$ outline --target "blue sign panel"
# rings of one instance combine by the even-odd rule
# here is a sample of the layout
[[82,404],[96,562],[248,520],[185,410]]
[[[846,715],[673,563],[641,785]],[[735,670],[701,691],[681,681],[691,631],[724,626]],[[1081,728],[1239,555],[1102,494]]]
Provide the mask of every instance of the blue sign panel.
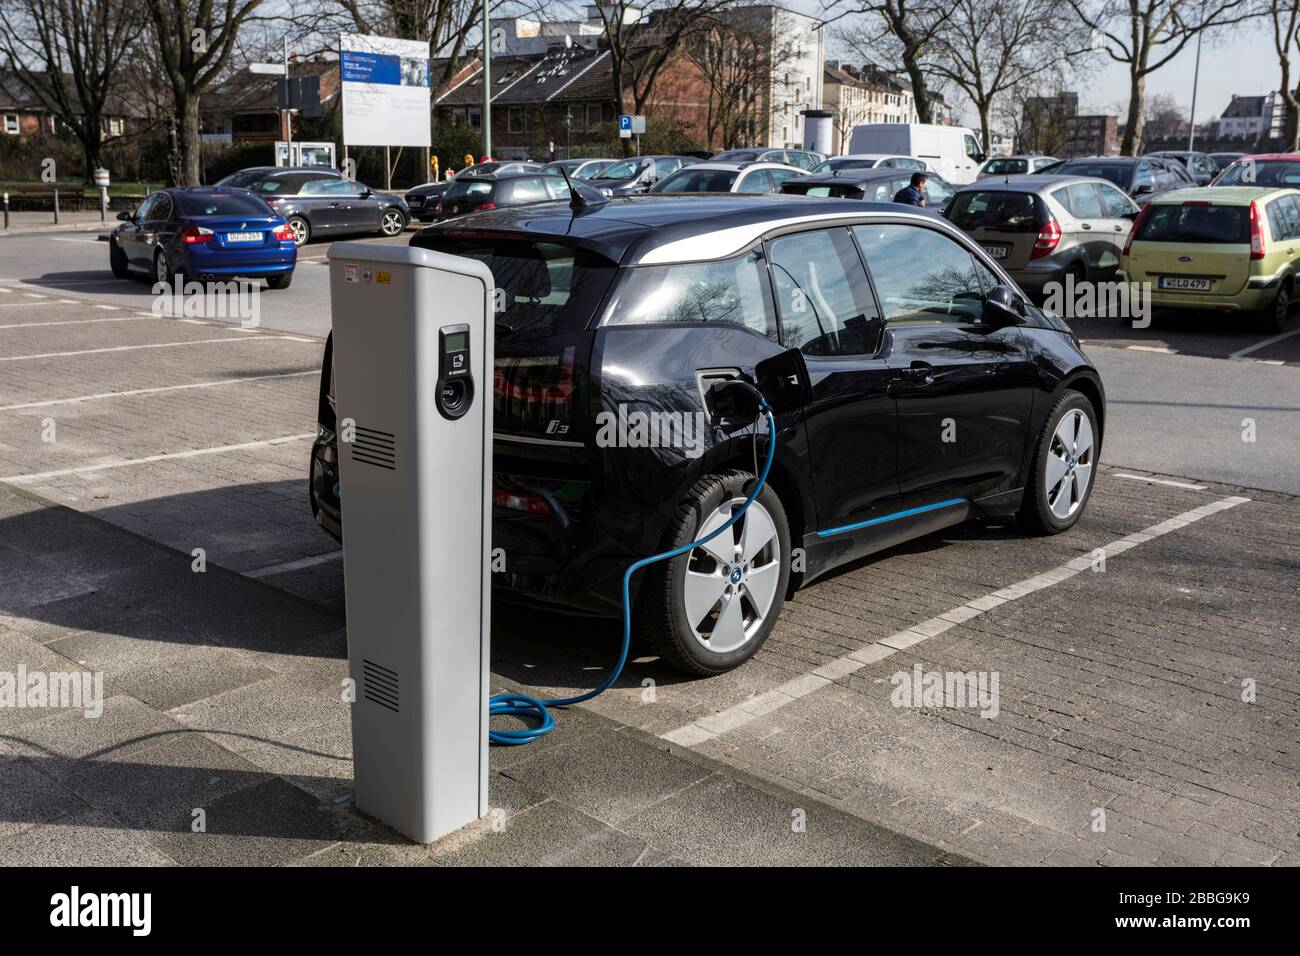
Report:
[[633,116],[624,114],[626,115],[620,115],[619,122],[619,129],[630,131],[632,130],[632,124]]

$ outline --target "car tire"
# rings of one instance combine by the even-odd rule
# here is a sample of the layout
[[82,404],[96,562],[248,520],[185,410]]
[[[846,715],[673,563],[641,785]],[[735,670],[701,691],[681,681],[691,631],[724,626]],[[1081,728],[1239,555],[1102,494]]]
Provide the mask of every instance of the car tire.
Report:
[[287,221],[294,234],[295,245],[300,247],[306,244],[310,240],[312,231],[310,224],[306,218],[297,215],[289,217]]
[[[789,581],[791,551],[788,524],[780,498],[770,486],[765,486],[751,507],[736,525],[705,546],[648,567],[637,600],[637,637],[654,648],[668,665],[692,675],[707,676],[730,671],[752,657],[765,642],[782,610]],[[694,483],[676,509],[666,532],[664,551],[681,547],[725,521],[730,510],[746,498],[756,478],[749,472],[729,471],[706,475]],[[718,600],[709,603],[715,590]]]
[[170,264],[165,250],[160,247],[155,250],[150,277],[152,283],[164,283],[171,285],[174,280],[179,284],[184,282],[184,274],[182,270]]
[[401,234],[406,227],[407,220],[398,209],[387,209],[381,214],[380,233],[387,237],[393,237]]
[[130,269],[128,258],[116,239],[110,239],[110,267],[113,275],[117,278],[131,278],[133,274]]
[[1275,334],[1284,331],[1289,318],[1291,287],[1290,282],[1282,282],[1272,303],[1257,313],[1257,322],[1263,332]]
[[294,273],[292,271],[267,277],[267,284],[270,289],[275,290],[281,290],[289,288],[292,283]]
[[1022,522],[1031,531],[1042,534],[1057,534],[1073,526],[1085,509],[1095,481],[1099,445],[1096,413],[1091,401],[1080,392],[1067,389],[1054,404],[1036,441],[1034,456],[1019,515]]

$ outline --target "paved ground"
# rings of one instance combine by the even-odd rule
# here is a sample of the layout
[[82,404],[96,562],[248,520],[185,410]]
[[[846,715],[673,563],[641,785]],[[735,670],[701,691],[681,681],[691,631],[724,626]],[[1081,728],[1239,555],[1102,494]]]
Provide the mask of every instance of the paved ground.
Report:
[[[691,682],[639,656],[614,692],[562,717],[560,735],[536,747],[494,753],[493,800],[515,823],[431,852],[414,850],[349,811],[346,712],[333,691],[342,673],[341,565],[336,544],[311,524],[304,486],[322,343],[305,332],[323,284],[306,269],[260,328],[155,318],[138,292],[105,293],[29,273],[0,284],[0,479],[23,495],[0,494],[0,671],[78,665],[106,671],[111,699],[100,721],[69,713],[0,711],[0,854],[16,860],[195,861],[430,862],[553,858],[647,863],[841,859],[912,862],[1297,862],[1299,686],[1296,642],[1300,514],[1294,492],[1300,371],[1236,359],[1093,347],[1113,402],[1103,468],[1088,516],[1066,536],[1030,540],[1016,529],[974,524],[917,542],[830,577],[798,595],[760,657],[733,675]],[[494,686],[588,688],[614,656],[613,627],[500,612],[494,638]],[[891,707],[892,675],[921,670],[974,672],[1000,681],[997,717],[967,709]],[[788,841],[794,809],[818,822],[816,840]],[[209,839],[194,838],[186,822],[196,806],[208,810]],[[1255,447],[1235,449],[1242,417],[1257,421]],[[1180,442],[1189,450],[1177,466],[1152,450]],[[103,252],[103,247],[41,239],[43,248]],[[203,548],[208,572],[191,572],[194,549]],[[1101,547],[1106,570],[1091,570]]]

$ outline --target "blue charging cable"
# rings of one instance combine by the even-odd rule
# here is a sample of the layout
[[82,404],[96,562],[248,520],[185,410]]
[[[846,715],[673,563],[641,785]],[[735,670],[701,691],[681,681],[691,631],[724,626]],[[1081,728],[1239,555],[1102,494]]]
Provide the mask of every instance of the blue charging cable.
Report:
[[[548,709],[581,703],[600,695],[617,681],[625,665],[630,648],[631,620],[630,581],[635,572],[649,565],[676,557],[703,545],[732,528],[754,502],[764,486],[775,455],[775,421],[766,401],[760,401],[760,412],[767,417],[768,447],[765,463],[749,496],[724,524],[704,537],[671,550],[635,561],[625,571],[622,582],[623,635],[619,658],[611,674],[594,689],[573,697],[541,700],[525,694],[508,692],[489,697],[489,715],[508,715],[537,718],[540,722],[537,726],[519,730],[489,730],[489,740],[500,745],[528,744],[555,729],[556,721]],[[757,419],[755,438],[757,442]]]

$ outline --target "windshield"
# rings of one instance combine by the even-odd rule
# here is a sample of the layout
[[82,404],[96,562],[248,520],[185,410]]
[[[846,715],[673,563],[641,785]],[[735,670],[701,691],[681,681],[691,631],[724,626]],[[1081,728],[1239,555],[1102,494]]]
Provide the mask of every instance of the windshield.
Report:
[[218,187],[230,187],[245,188],[251,183],[262,177],[265,173],[261,171],[250,171],[246,170],[233,173],[219,180],[215,185]]
[[686,169],[678,172],[664,179],[650,191],[654,193],[668,193],[710,192],[721,193],[729,192],[738,174],[735,170],[698,170]]
[[179,193],[181,213],[186,216],[225,216],[248,217],[266,217],[276,215],[265,202],[255,196],[235,194],[203,194]]
[[984,171],[989,174],[1019,174],[1028,172],[1028,161],[1024,159],[995,159],[988,163]]
[[644,160],[635,158],[613,164],[598,175],[596,179],[629,179],[635,177],[643,167]]
[[1300,161],[1280,160],[1253,161],[1248,158],[1236,162],[1225,170],[1215,182],[1215,186],[1247,185],[1270,186],[1300,186]]
[[1127,191],[1131,172],[1131,165],[1122,163],[1105,163],[1067,162],[1052,170],[1054,175],[1073,175],[1102,178]]
[[818,164],[811,172],[815,174],[862,168],[874,168],[876,164],[875,160],[839,158],[833,158]]
[[957,194],[947,215],[950,221],[966,231],[981,227],[989,228],[1002,232],[1039,232],[1039,200],[1033,193],[983,190],[961,192]]
[[610,163],[606,161],[599,161],[586,164],[580,167],[576,174],[576,178],[583,179],[591,179],[596,177],[609,167]]
[[1203,202],[1177,205],[1153,204],[1143,220],[1136,239],[1144,241],[1183,243],[1217,243],[1250,244],[1248,206],[1218,206]]

